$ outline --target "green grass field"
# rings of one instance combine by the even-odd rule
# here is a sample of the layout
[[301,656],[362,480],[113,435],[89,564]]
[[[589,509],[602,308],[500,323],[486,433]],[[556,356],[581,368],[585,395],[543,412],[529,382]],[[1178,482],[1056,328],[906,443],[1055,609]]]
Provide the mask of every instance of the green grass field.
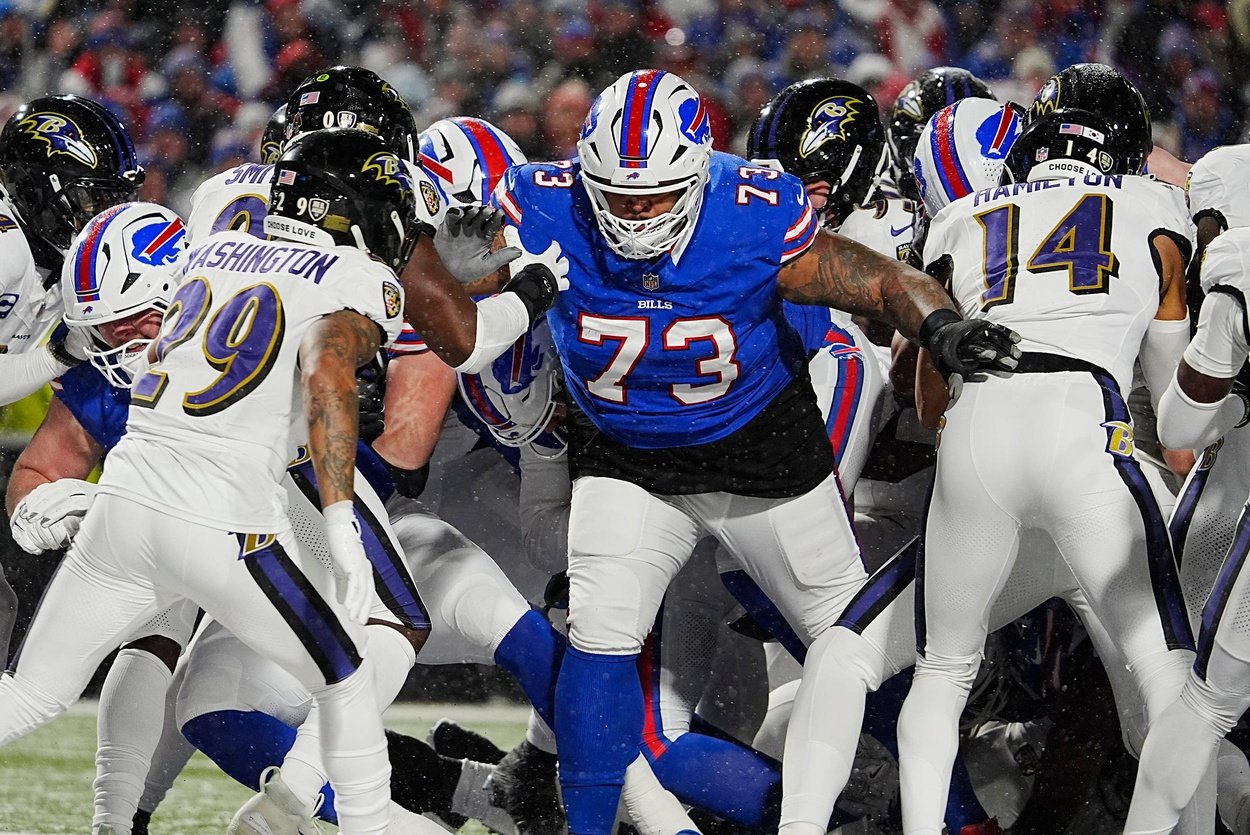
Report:
[[[96,725],[96,703],[85,701],[48,726],[0,751],[0,835],[49,835],[64,833],[83,835],[90,832]],[[234,812],[252,793],[221,773],[209,760],[196,753],[153,818],[151,833],[158,835],[222,835]],[[451,717],[485,734],[502,747],[510,748],[524,736],[527,709],[511,705],[399,704],[386,713],[386,725],[393,729],[423,738],[431,725],[440,717]],[[471,823],[462,831],[482,834],[485,830]]]

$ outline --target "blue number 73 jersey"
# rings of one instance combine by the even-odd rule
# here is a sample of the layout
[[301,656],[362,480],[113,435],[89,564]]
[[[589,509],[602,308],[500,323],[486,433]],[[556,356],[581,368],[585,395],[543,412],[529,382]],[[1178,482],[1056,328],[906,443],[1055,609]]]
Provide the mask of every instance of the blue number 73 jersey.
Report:
[[596,223],[575,162],[527,164],[509,169],[494,196],[530,251],[540,252],[557,240],[570,263],[569,286],[547,316],[572,398],[601,432],[621,444],[650,449],[698,445],[725,438],[750,421],[792,381],[796,368],[805,360],[801,344],[785,319],[776,287],[779,267],[808,250],[818,233],[818,220],[798,179],[780,172],[751,167],[744,159],[714,152],[701,214],[683,249],[651,260],[625,260],[607,246]]

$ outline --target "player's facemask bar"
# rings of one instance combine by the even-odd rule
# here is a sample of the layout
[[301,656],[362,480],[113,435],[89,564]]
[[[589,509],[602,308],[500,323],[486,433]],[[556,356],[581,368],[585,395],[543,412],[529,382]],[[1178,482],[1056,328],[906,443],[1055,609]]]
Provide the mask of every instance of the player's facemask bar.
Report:
[[[154,339],[140,337],[132,339],[116,347],[110,347],[104,339],[96,325],[84,326],[93,338],[93,346],[85,350],[88,360],[106,379],[114,387],[128,389],[132,387],[134,382],[149,366],[148,349]],[[150,309],[163,312],[167,309],[164,305],[153,305]]]
[[[593,180],[583,172],[583,182],[590,199],[599,228],[610,248],[624,258],[638,260],[658,257],[670,251],[692,232],[701,208],[708,176],[706,172],[676,183],[642,189],[631,189],[619,187],[606,188]],[[609,190],[619,194],[661,194],[679,189],[683,191],[671,209],[654,217],[641,220],[630,220],[615,216],[609,207],[605,192]]]

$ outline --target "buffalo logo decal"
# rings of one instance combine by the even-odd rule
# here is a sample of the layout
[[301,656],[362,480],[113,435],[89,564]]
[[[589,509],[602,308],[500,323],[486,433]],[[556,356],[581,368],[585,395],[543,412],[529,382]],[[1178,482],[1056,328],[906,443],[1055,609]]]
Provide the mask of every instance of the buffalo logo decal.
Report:
[[710,142],[711,130],[709,116],[705,106],[700,97],[693,97],[685,100],[679,105],[678,112],[681,122],[679,127],[682,133],[689,141],[702,145]]
[[836,96],[822,102],[813,110],[809,120],[809,125],[801,138],[799,150],[800,156],[807,157],[829,141],[836,139],[848,140],[846,127],[857,118],[864,103],[861,99],[845,96]]
[[94,170],[98,164],[98,157],[92,146],[84,140],[82,132],[74,122],[56,113],[38,112],[24,118],[19,124],[19,129],[47,146],[47,154],[50,158],[57,154],[64,154]]

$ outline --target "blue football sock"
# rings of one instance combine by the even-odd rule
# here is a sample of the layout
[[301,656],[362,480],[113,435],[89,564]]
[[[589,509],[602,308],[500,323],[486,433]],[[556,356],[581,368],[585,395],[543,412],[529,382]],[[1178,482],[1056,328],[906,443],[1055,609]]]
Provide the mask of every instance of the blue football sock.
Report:
[[495,652],[496,663],[510,674],[520,685],[533,706],[549,727],[554,727],[554,700],[556,683],[567,643],[564,636],[555,631],[539,612],[531,610],[520,618],[499,644]]
[[733,823],[757,829],[776,829],[779,821],[781,793],[780,764],[749,747],[712,736],[687,732],[671,742],[652,737],[643,748],[658,780],[682,802],[699,807]]
[[[261,773],[270,766],[279,766],[296,739],[296,730],[273,717],[260,712],[227,710],[208,713],[191,719],[181,727],[184,737],[229,776],[254,791],[258,791]],[[332,788],[328,784],[321,790],[326,798],[317,816],[337,825]]]
[[643,721],[643,701],[637,666],[637,655],[604,655],[580,651],[570,646],[566,652],[559,675],[556,694],[555,729],[561,758],[560,779],[566,806],[570,835],[609,835],[613,828],[626,768],[639,754]]

